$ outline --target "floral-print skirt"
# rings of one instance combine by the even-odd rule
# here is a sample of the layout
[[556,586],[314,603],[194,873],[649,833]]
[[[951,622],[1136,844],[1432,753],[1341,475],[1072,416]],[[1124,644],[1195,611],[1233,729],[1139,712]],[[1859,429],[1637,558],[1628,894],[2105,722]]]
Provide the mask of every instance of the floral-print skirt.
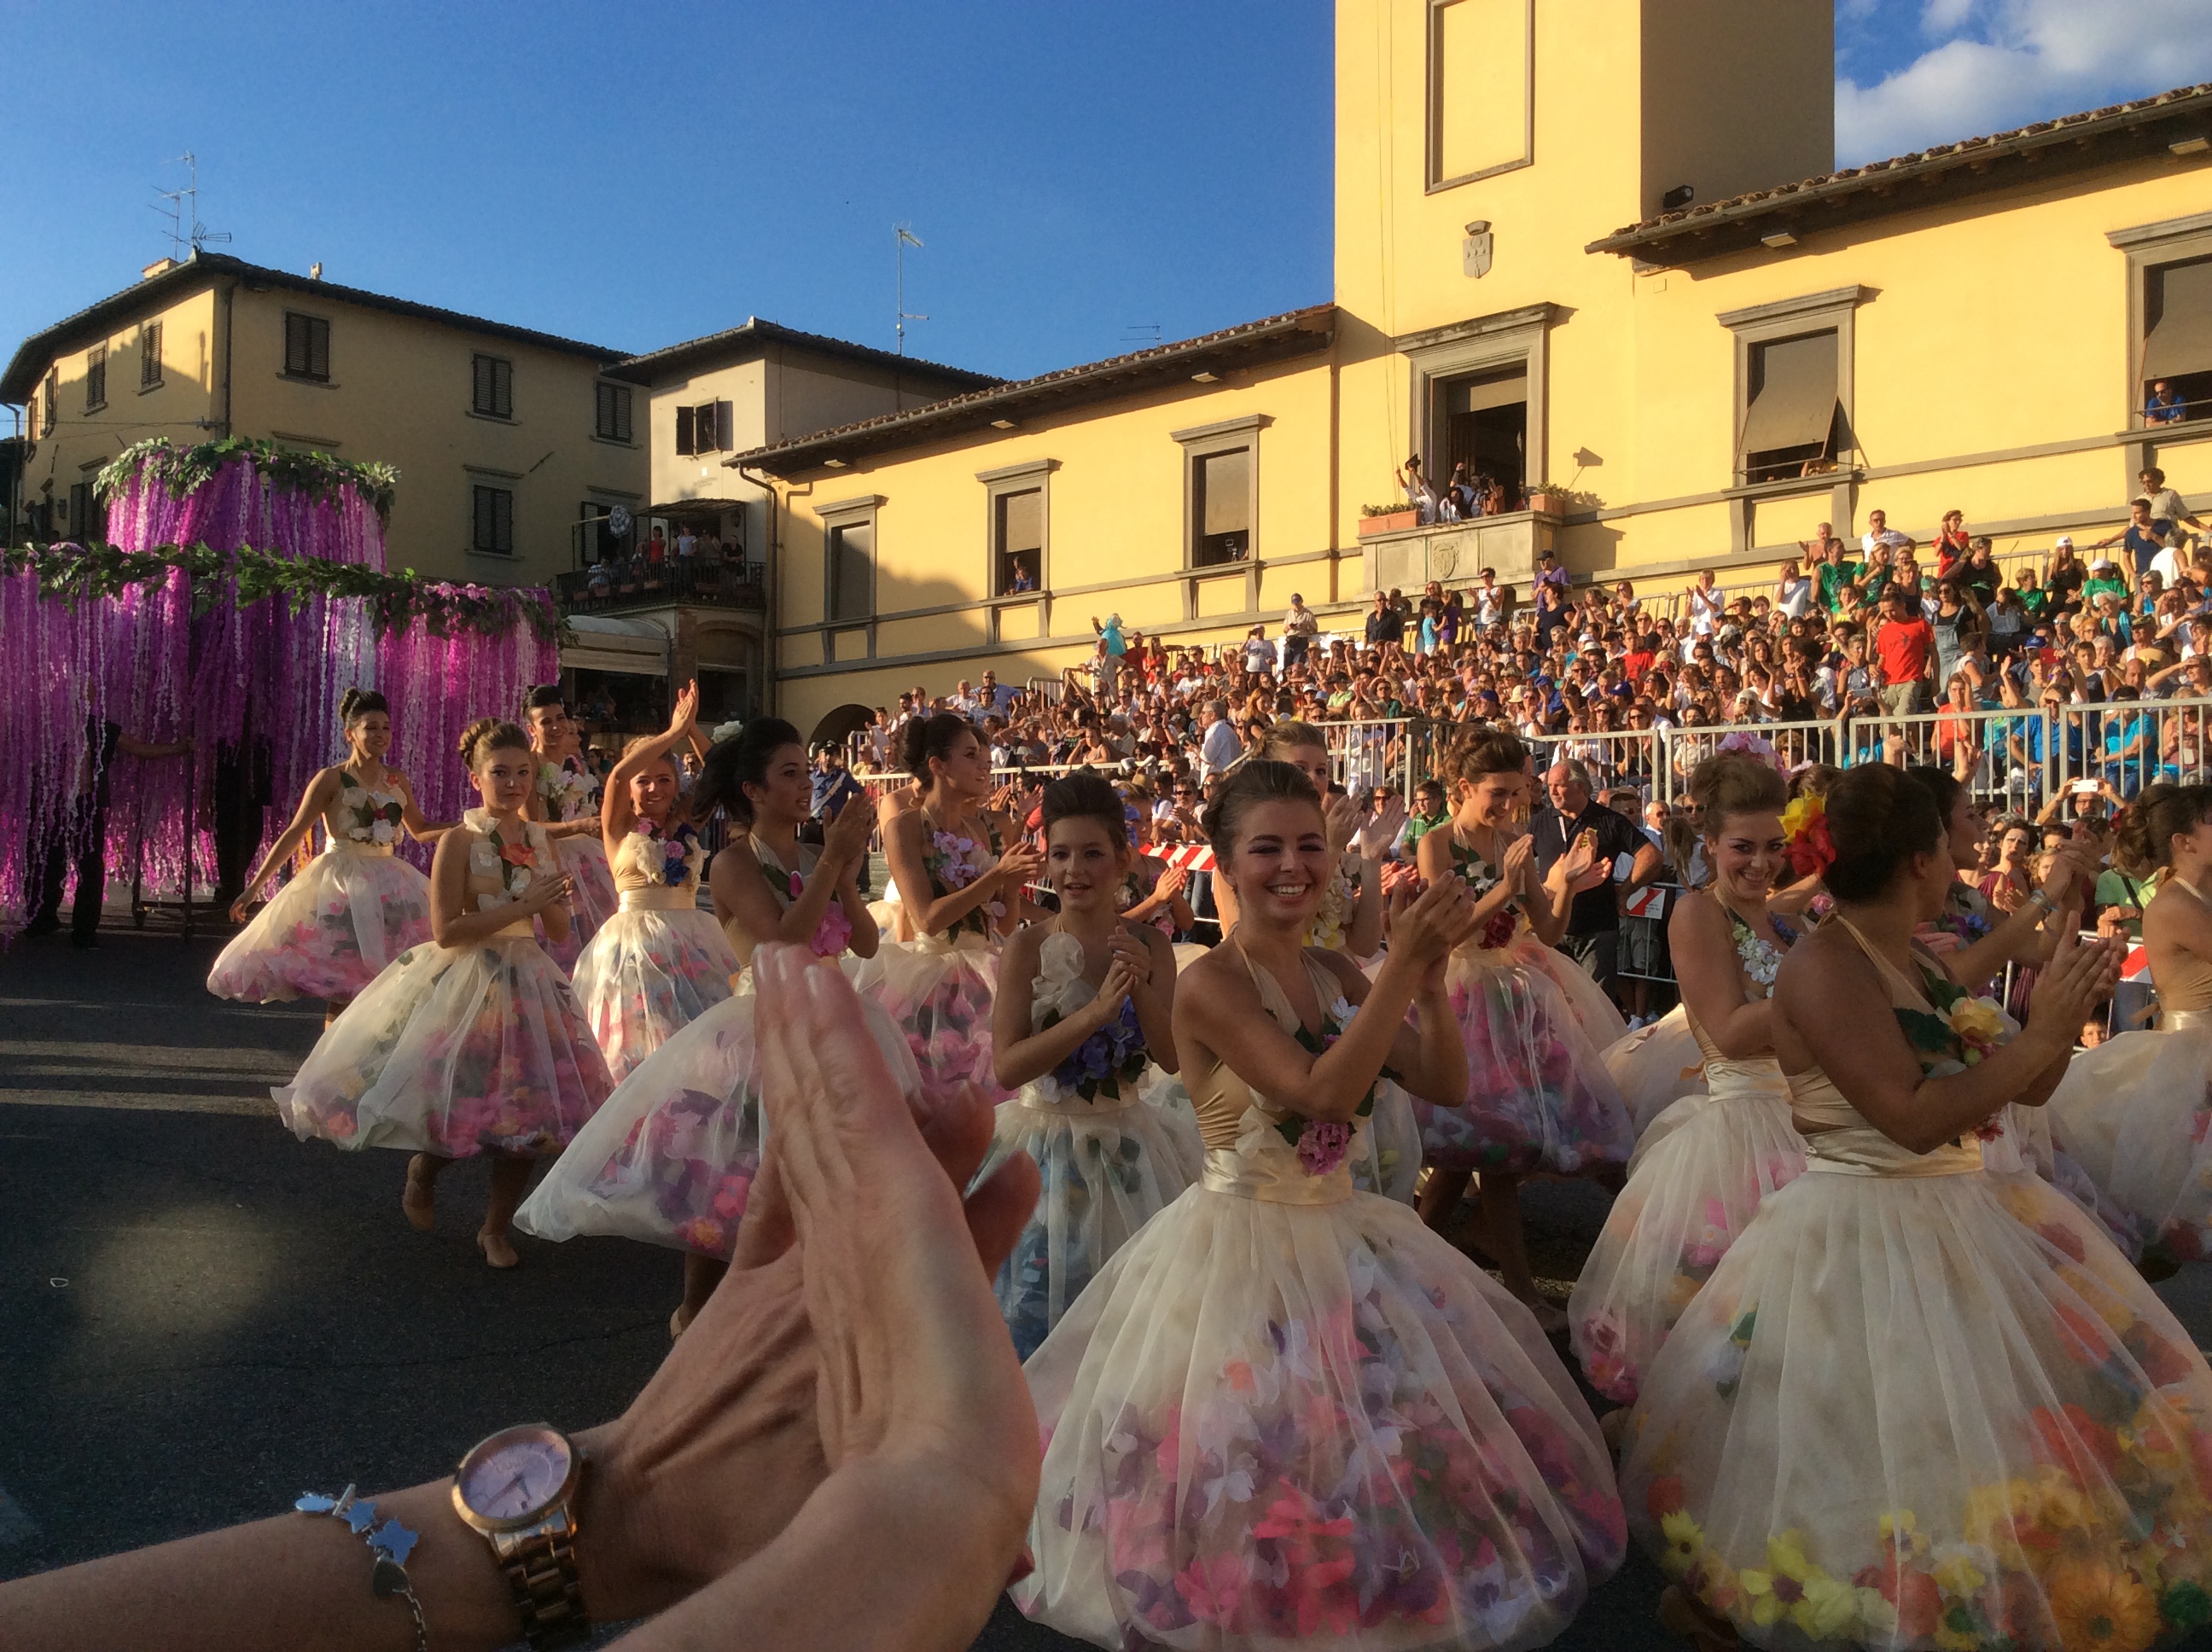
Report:
[[2212,1254],[2212,1026],[2128,1033],[2074,1056],[2065,1076],[2045,1107],[2052,1141],[2080,1169],[2100,1195],[2122,1213],[2138,1248],[2185,1262]]
[[1786,1083],[1771,1058],[1762,1063],[1719,1063],[1715,1090],[1678,1101],[1645,1138],[1630,1163],[1628,1178],[1574,1288],[1568,1309],[1573,1349],[1587,1379],[1599,1392],[1625,1405],[1635,1401],[1639,1378],[1675,1322],[1765,1200],[1804,1171],[1803,1141],[1792,1126]]
[[347,999],[360,993],[398,955],[430,939],[428,882],[422,872],[393,855],[353,853],[338,847],[315,855],[223,949],[208,978],[208,990],[219,998],[263,1003],[300,998]]
[[568,1143],[612,1088],[603,1058],[574,1008],[568,981],[535,940],[526,934],[460,948],[416,947],[402,955],[327,1028],[290,1085],[272,1090],[282,1118],[303,1139],[318,1135],[349,1148],[388,1146],[461,1158],[487,1149],[524,1154],[542,1153]]
[[[748,971],[738,991],[678,1031],[618,1086],[529,1194],[516,1218],[524,1231],[556,1242],[580,1235],[613,1235],[726,1259],[730,1255],[760,1164],[763,1135],[756,996]],[[909,1096],[918,1092],[919,1076],[902,1036],[878,1007],[863,1000],[863,1012],[895,1078]]]
[[1538,1646],[1555,1637],[1623,1556],[1623,1517],[1605,1447],[1585,1403],[1528,1311],[1399,1203],[1358,1193],[1324,1204],[1286,1204],[1200,1187],[1184,1193],[1109,1261],[1025,1367],[1045,1437],[1041,1493],[1029,1536],[1036,1569],[1011,1591],[1029,1616],[1100,1646],[1406,1648]]
[[1621,1486],[1637,1540],[1686,1591],[1762,1647],[1853,1643],[1887,1648],[2141,1649],[2212,1616],[2212,1372],[2170,1312],[2075,1206],[2033,1176],[1841,1174],[1818,1163],[1762,1206],[1677,1323],[1644,1379],[1623,1461]]
[[1684,1098],[1707,1093],[1703,1054],[1683,1007],[1679,1005],[1654,1023],[1632,1031],[1602,1049],[1601,1058],[1627,1106],[1639,1142],[1654,1122]]
[[675,910],[650,909],[617,912],[602,925],[578,960],[574,976],[577,1001],[617,1082],[623,1080],[672,1036],[731,994],[731,979],[741,968],[726,935],[710,912],[691,908]]
[[1130,1094],[1117,1101],[1088,1101],[1061,1092],[1049,1079],[1026,1085],[1017,1097],[997,1108],[994,1139],[979,1180],[1014,1152],[1026,1152],[1037,1163],[1042,1179],[1039,1203],[995,1281],[996,1294],[1019,1357],[1028,1359],[1109,1257],[1199,1178],[1205,1154],[1188,1100],[1179,1112]]
[[860,996],[876,1002],[902,1029],[921,1072],[923,1095],[934,1102],[972,1084],[994,1105],[1010,1099],[1012,1092],[997,1084],[992,1051],[992,1006],[998,957],[980,938],[963,936],[957,945],[936,938],[907,942],[883,941],[873,958],[845,957],[842,966]]
[[571,877],[574,885],[569,902],[571,919],[568,939],[555,944],[540,931],[541,940],[555,960],[572,974],[582,951],[618,908],[618,899],[604,844],[597,836],[579,835],[555,840],[552,845],[560,872]]
[[[1470,1060],[1469,1095],[1462,1106],[1449,1107],[1415,1098],[1424,1160],[1431,1167],[1455,1170],[1584,1174],[1625,1165],[1635,1146],[1634,1126],[1600,1051],[1575,1011],[1571,977],[1582,975],[1572,962],[1526,936],[1505,950],[1462,949],[1447,963],[1447,987]],[[1583,975],[1591,994],[1602,994]]]

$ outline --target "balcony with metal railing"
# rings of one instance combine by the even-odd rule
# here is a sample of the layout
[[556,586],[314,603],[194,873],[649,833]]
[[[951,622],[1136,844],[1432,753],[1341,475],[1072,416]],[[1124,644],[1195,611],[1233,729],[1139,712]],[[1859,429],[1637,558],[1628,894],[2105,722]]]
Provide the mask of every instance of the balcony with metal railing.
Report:
[[765,612],[766,604],[764,563],[738,559],[652,561],[641,556],[617,557],[556,575],[555,595],[562,613],[610,613],[676,605],[697,605]]

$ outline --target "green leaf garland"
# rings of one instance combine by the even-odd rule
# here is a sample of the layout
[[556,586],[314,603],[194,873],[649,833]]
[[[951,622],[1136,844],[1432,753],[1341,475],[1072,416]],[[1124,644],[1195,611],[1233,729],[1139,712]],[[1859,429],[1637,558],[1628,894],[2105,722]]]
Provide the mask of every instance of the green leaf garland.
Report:
[[210,482],[230,460],[246,459],[275,489],[333,501],[349,486],[388,522],[398,483],[397,467],[380,462],[348,462],[323,452],[301,452],[246,437],[233,436],[185,447],[159,437],[132,444],[98,472],[94,486],[103,497],[112,497],[138,479],[158,483],[180,498]]
[[240,607],[280,595],[295,613],[310,597],[357,598],[368,601],[382,631],[404,630],[421,617],[432,635],[508,635],[519,623],[526,623],[543,641],[567,641],[566,627],[544,587],[489,587],[426,580],[409,568],[395,574],[321,558],[283,556],[248,547],[224,553],[200,543],[131,553],[109,544],[27,545],[0,549],[0,574],[33,574],[42,595],[71,603],[114,597],[134,586],[160,582],[180,570],[191,582],[195,615],[205,614],[227,597]]

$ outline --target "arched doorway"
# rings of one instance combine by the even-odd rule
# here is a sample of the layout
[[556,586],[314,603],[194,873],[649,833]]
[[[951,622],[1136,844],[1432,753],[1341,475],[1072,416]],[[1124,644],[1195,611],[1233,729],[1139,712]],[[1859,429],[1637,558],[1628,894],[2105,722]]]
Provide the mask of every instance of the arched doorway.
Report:
[[856,703],[847,703],[833,708],[818,720],[809,738],[810,749],[828,743],[842,744],[849,735],[867,726],[874,715],[872,708]]

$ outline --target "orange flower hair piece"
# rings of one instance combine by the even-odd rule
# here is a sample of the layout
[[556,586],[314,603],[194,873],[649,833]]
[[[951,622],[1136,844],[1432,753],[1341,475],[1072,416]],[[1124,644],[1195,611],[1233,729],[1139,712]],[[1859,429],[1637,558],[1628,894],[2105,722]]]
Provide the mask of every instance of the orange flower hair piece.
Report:
[[1837,857],[1820,797],[1807,794],[1790,803],[1782,817],[1785,835],[1786,852],[1794,872],[1799,878],[1822,875]]

